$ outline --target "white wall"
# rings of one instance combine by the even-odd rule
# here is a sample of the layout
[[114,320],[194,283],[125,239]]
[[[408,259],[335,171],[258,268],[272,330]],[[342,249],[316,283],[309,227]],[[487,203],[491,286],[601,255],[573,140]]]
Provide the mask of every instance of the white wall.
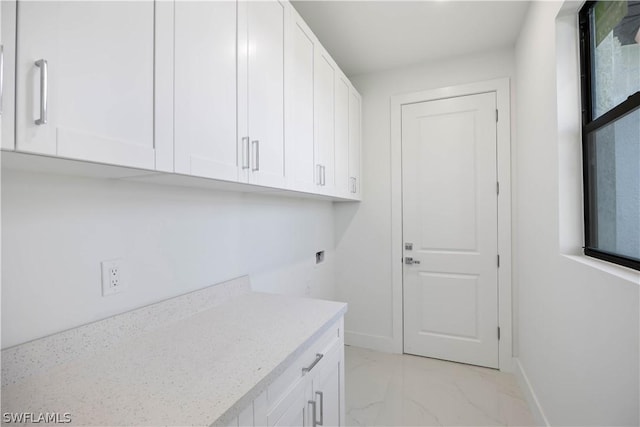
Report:
[[[575,29],[561,28],[563,38],[556,51],[556,18],[561,2],[532,2],[529,12],[516,46],[517,86],[517,144],[515,164],[516,185],[515,192],[516,271],[515,280],[519,290],[519,365],[528,378],[543,417],[552,425],[639,425],[639,298],[640,276],[625,270],[607,267],[607,263],[571,255],[580,244],[581,210],[575,206],[580,197],[579,170],[579,114],[567,115],[567,108],[574,109],[577,102],[565,97],[577,95],[577,69],[571,82],[562,75],[558,85],[556,58],[576,60]],[[567,35],[574,38],[574,46],[565,39]]]
[[[334,296],[333,208],[330,202],[184,188],[115,180],[83,178],[2,170],[2,348],[7,347],[178,295],[245,274],[250,274],[254,290],[329,298]],[[124,293],[108,297],[101,297],[101,260],[124,257],[128,268],[127,280],[130,286]],[[325,264],[315,265],[315,251],[326,250]]]
[[391,258],[391,184],[390,99],[392,95],[513,76],[514,72],[513,50],[508,49],[471,55],[433,63],[428,63],[404,69],[351,77],[352,81],[361,94],[363,101],[363,202],[359,204],[336,205],[336,278],[338,299],[349,302],[349,310],[345,319],[346,339],[348,343],[386,351],[393,351],[393,323],[391,271],[392,261],[401,262]]

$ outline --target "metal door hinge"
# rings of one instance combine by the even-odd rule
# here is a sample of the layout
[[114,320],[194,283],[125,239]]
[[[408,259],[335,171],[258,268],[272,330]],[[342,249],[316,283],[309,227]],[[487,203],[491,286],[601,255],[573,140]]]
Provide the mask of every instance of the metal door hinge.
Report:
[[500,327],[498,327],[497,330],[498,340],[500,340],[501,336]]
[[499,269],[500,265],[500,256],[498,253],[497,258],[497,266]]

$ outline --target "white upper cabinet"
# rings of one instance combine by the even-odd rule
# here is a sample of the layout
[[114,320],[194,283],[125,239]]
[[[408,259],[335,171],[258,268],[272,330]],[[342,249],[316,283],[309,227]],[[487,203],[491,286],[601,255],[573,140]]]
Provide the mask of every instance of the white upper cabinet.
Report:
[[319,187],[318,192],[325,194],[331,194],[334,190],[335,183],[334,170],[335,134],[335,103],[334,99],[335,93],[335,87],[336,67],[330,57],[323,49],[319,48],[316,52],[315,63],[315,91],[314,95],[315,107],[315,130],[316,182]]
[[359,199],[356,181],[359,186],[360,142],[360,109],[359,96],[351,84],[296,11],[291,7],[286,36],[286,103],[286,151],[288,184],[291,189],[350,199]]
[[[85,160],[152,169],[156,169],[156,161],[166,162],[166,158],[157,159],[157,151],[166,144],[156,144],[154,140],[154,82],[167,82],[164,76],[154,79],[155,60],[155,34],[160,33],[165,22],[162,7],[158,11],[154,2],[81,1],[76,2],[50,1],[21,1],[19,5],[18,30],[16,138],[18,150]],[[165,54],[159,50],[157,59],[162,61]],[[156,11],[160,17],[156,26]]]
[[349,131],[350,121],[349,110],[350,84],[346,78],[341,74],[336,75],[335,88],[335,165],[334,169],[335,183],[335,194],[339,196],[350,197],[349,186]]
[[359,200],[361,199],[361,154],[362,150],[361,145],[361,97],[356,90],[351,87],[349,97],[349,190],[352,198]]
[[240,180],[260,185],[281,188],[286,188],[285,171],[284,109],[284,51],[285,5],[279,1],[238,2],[238,155],[241,165]]
[[286,72],[286,137],[286,146],[287,174],[289,187],[296,190],[314,192],[316,186],[314,154],[314,56],[316,41],[314,35],[294,9],[290,7],[291,19],[287,35],[287,54],[285,58]]
[[0,123],[1,127],[0,140],[0,148],[7,150],[13,150],[15,147],[14,119],[15,109],[13,108],[15,101],[15,55],[16,5],[16,1],[1,1],[0,4],[0,111]]
[[237,4],[231,1],[176,1],[175,6],[175,113],[175,172],[191,175],[234,181],[238,179],[236,132],[236,54],[237,50],[236,37]]
[[360,96],[297,12],[287,0],[237,1],[108,1],[5,1],[0,8],[1,107],[2,149],[237,182],[356,200],[360,198]]

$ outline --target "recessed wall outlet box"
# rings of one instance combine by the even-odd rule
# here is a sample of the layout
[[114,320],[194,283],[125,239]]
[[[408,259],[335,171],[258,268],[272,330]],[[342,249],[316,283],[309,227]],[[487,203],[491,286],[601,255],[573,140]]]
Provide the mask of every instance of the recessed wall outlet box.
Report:
[[101,262],[102,276],[102,295],[105,296],[113,295],[124,291],[126,287],[125,275],[124,273],[123,260],[119,258]]
[[322,263],[324,261],[325,253],[324,251],[320,251],[318,252],[317,252],[315,256],[316,256],[316,264]]

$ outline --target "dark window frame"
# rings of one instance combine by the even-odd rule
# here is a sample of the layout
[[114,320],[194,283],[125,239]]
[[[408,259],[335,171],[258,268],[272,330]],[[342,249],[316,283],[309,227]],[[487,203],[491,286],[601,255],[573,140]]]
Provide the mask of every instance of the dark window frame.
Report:
[[640,271],[640,261],[617,254],[603,251],[596,248],[597,236],[597,221],[591,217],[591,199],[596,189],[595,180],[595,174],[591,165],[592,154],[589,150],[588,142],[589,136],[593,134],[598,130],[635,111],[640,107],[640,91],[631,95],[624,101],[599,117],[593,119],[593,97],[592,76],[594,72],[594,66],[591,48],[591,38],[590,11],[598,1],[587,1],[579,13],[580,51],[580,66],[582,121],[582,149],[584,216],[584,251],[585,255],[607,261]]

